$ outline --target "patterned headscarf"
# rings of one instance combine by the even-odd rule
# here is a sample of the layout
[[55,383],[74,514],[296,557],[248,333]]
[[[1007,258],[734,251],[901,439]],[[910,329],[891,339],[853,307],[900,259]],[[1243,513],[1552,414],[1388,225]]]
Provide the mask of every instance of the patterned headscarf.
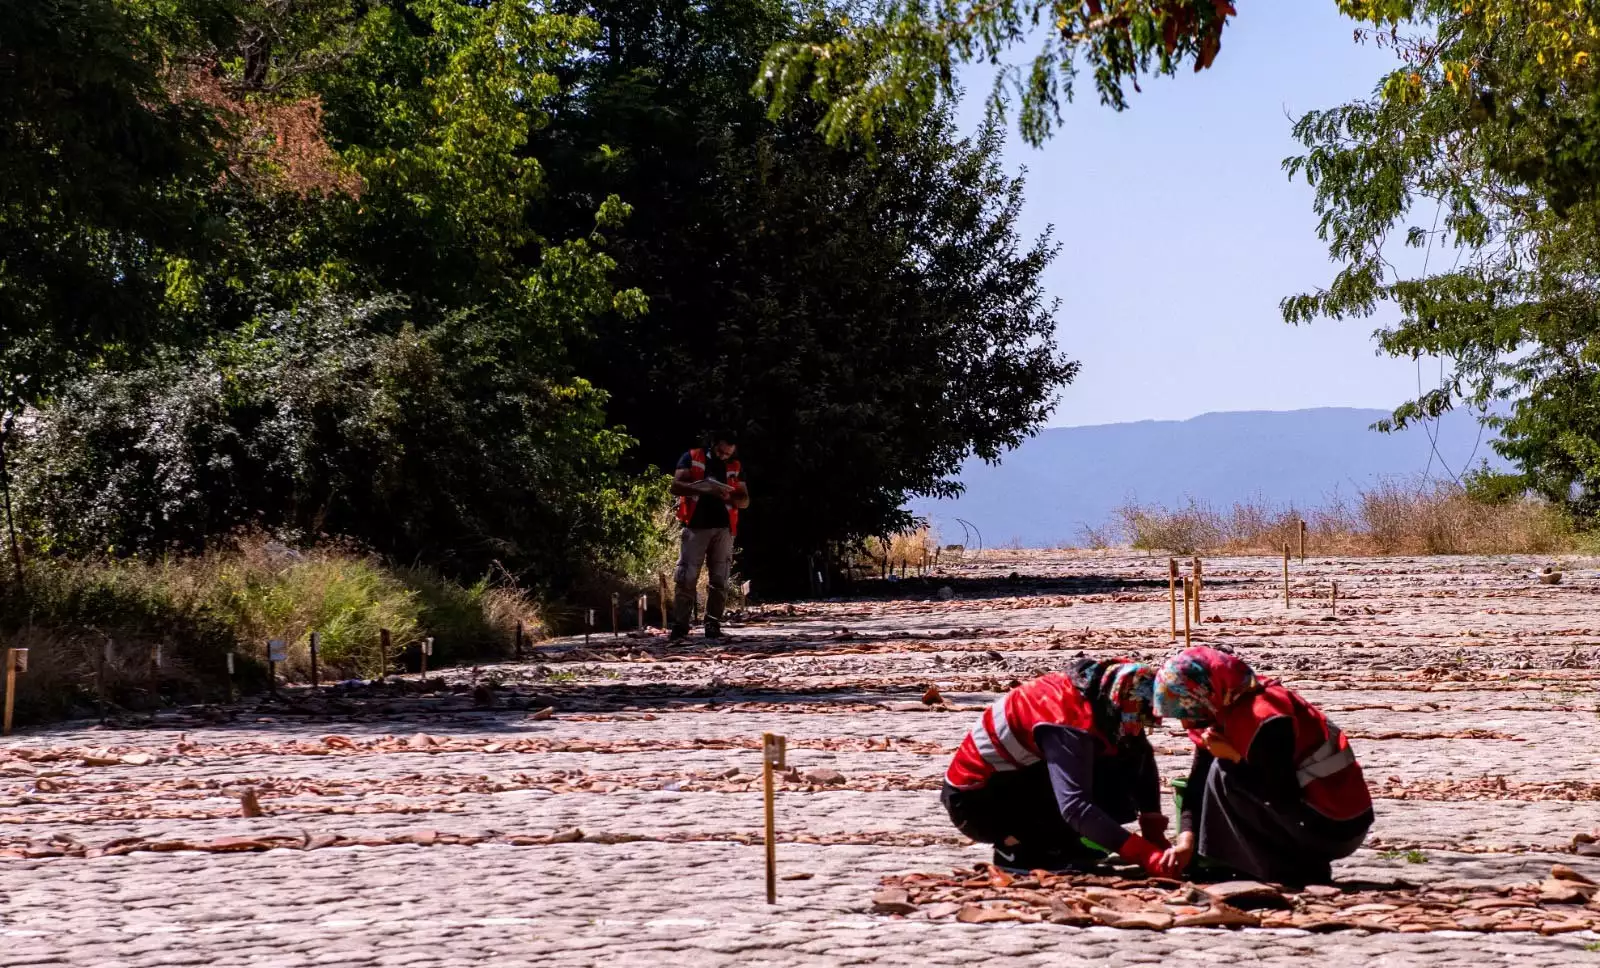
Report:
[[1262,688],[1262,684],[1247,664],[1234,656],[1207,647],[1195,647],[1183,651],[1166,661],[1155,677],[1154,708],[1156,715],[1183,720],[1187,724],[1211,725],[1215,723],[1220,712],[1246,696]]
[[1160,723],[1153,706],[1156,672],[1152,667],[1143,663],[1120,661],[1108,664],[1101,675],[1101,692],[1105,702],[1114,708],[1120,720],[1120,731],[1123,736],[1135,736]]

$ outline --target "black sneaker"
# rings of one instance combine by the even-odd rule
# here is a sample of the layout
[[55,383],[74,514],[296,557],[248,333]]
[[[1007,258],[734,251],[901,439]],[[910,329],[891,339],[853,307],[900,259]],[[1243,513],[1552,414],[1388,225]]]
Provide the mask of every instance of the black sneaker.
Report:
[[671,627],[669,634],[669,641],[674,642],[679,642],[688,638],[689,634],[689,629],[687,625],[678,624]]
[[705,638],[710,639],[720,639],[725,637],[719,622],[708,619],[705,624],[704,631]]
[[1055,849],[1034,849],[1022,844],[1009,847],[994,846],[992,865],[1010,873],[1027,873],[1033,870],[1042,870],[1059,873],[1084,870],[1095,865],[1097,858],[1086,853],[1070,853]]

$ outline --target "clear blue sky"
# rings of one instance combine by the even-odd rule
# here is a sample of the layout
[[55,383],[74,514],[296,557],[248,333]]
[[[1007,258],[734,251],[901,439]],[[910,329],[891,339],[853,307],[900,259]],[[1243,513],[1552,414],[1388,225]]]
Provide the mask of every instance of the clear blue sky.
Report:
[[[1210,411],[1344,406],[1389,407],[1416,393],[1416,365],[1377,356],[1371,333],[1387,317],[1295,327],[1282,323],[1277,304],[1283,296],[1328,282],[1334,271],[1316,231],[1309,186],[1288,181],[1279,164],[1299,147],[1290,134],[1292,117],[1369,94],[1392,60],[1384,52],[1352,41],[1353,23],[1337,15],[1334,0],[1278,0],[1241,4],[1213,69],[1147,83],[1122,114],[1101,106],[1091,86],[1083,87],[1056,136],[1040,150],[1028,148],[1011,132],[1006,165],[1028,168],[1023,228],[1032,236],[1052,223],[1063,251],[1044,277],[1048,291],[1060,299],[1060,345],[1083,366],[1078,380],[1065,390],[1050,425],[1065,426],[1186,417]],[[980,116],[990,74],[970,68],[962,114],[969,129]],[[1423,370],[1437,380],[1436,363]]]

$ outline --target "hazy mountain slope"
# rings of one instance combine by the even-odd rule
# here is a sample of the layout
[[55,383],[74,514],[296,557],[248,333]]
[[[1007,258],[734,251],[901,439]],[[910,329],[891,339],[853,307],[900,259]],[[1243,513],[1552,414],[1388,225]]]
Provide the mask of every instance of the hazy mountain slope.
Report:
[[[1174,506],[1190,498],[1222,507],[1252,497],[1306,508],[1322,504],[1335,490],[1348,496],[1384,477],[1420,475],[1429,465],[1431,442],[1420,428],[1397,434],[1380,434],[1368,428],[1387,411],[1347,408],[1322,408],[1296,411],[1210,413],[1185,421],[1154,421],[1047,430],[1025,443],[996,467],[970,461],[960,474],[968,492],[956,501],[915,501],[912,509],[933,519],[945,541],[963,540],[957,516],[977,526],[989,546],[1019,538],[1027,546],[1044,546],[1080,539],[1083,524],[1100,525],[1111,519],[1114,509],[1130,500]],[[1455,412],[1436,425],[1439,452],[1451,470],[1460,473],[1469,460],[1502,466],[1469,414]],[[1431,473],[1447,478],[1436,457]]]

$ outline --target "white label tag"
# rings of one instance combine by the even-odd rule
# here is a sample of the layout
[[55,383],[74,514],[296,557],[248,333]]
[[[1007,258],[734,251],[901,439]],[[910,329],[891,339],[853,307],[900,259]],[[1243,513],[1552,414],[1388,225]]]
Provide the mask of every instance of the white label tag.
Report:
[[423,640],[422,647],[422,654],[429,656],[433,655],[434,640],[432,637],[428,637]]
[[230,676],[235,673],[234,655],[233,651],[226,654],[227,666],[227,671]]
[[19,674],[27,671],[29,649],[25,648],[12,649],[14,668]]
[[287,647],[287,643],[283,640],[269,640],[268,645],[268,661],[274,663],[287,661],[288,652]]

